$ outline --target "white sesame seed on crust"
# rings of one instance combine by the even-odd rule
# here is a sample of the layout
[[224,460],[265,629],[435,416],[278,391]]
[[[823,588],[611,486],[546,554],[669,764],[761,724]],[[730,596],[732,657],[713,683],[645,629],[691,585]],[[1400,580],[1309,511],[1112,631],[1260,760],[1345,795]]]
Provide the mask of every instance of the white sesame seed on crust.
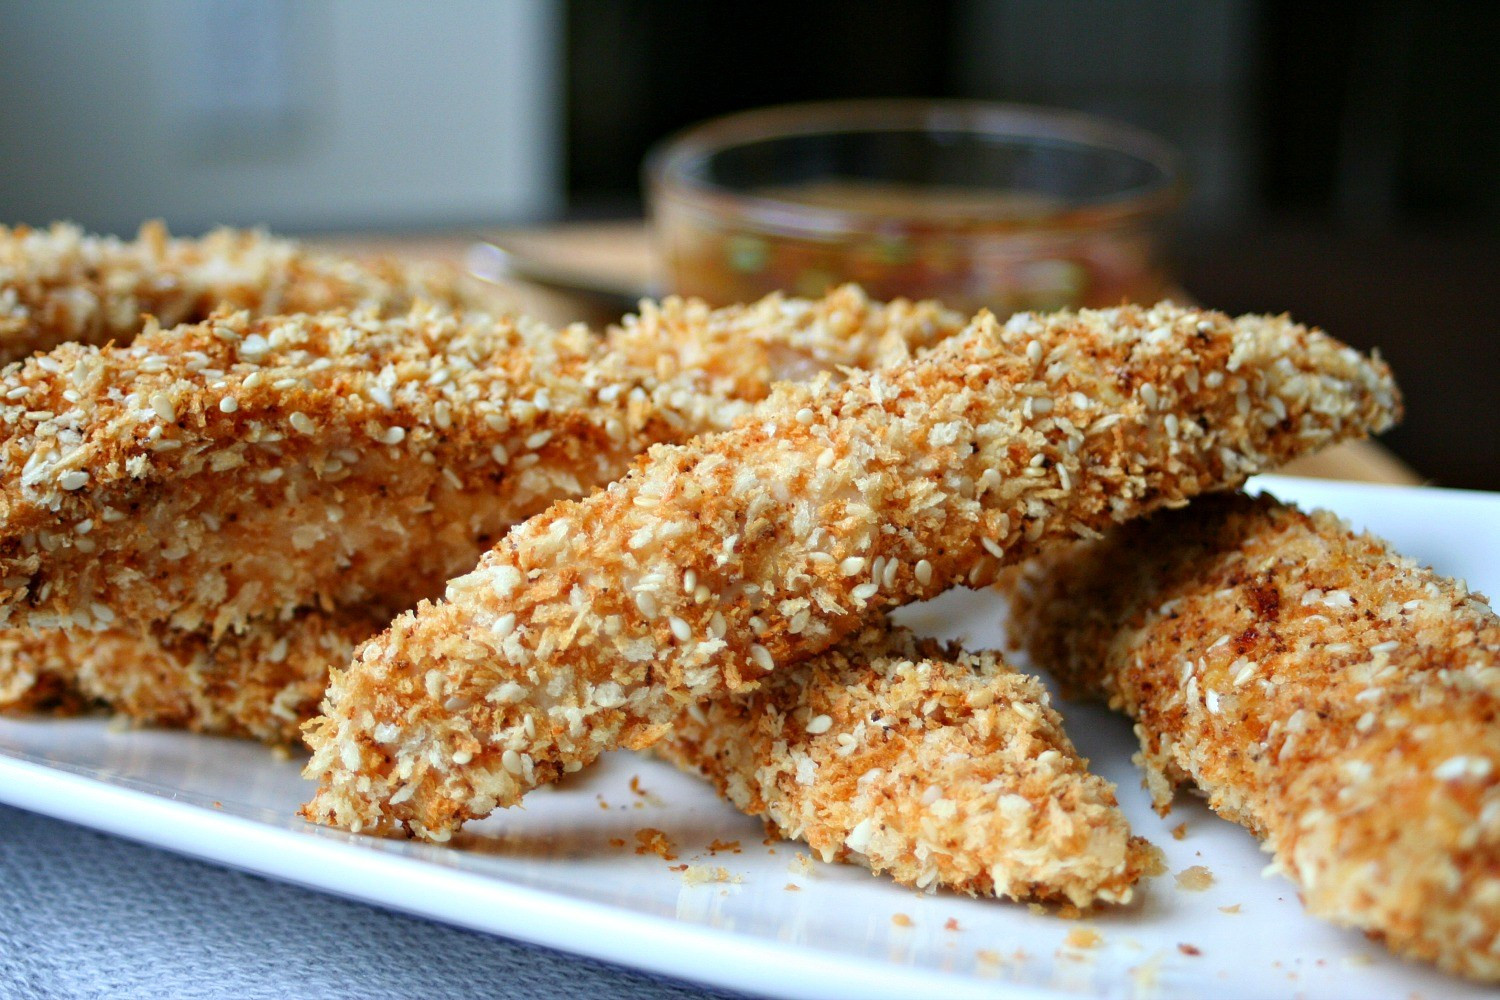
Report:
[[[875,613],[933,595],[958,582],[983,586],[1002,568],[1081,530],[1092,532],[1207,490],[1236,486],[1248,475],[1332,442],[1389,426],[1400,406],[1386,367],[1285,318],[1241,317],[1164,306],[1015,317],[1003,326],[984,313],[962,333],[879,371],[847,370],[806,385],[781,384],[748,418],[722,433],[653,448],[625,478],[581,501],[560,503],[509,532],[472,573],[450,585],[453,597],[397,619],[388,633],[402,642],[335,675],[325,716],[308,730],[314,754],[306,773],[321,785],[303,814],[322,823],[439,837],[618,745],[649,746],[685,700],[716,697],[751,685],[764,673],[827,649]],[[1073,489],[1060,496],[1052,479],[1020,475],[1038,453],[1055,457],[1067,436],[1053,416],[1026,419],[1023,399],[1046,395],[1066,417],[1075,391],[1118,420],[1080,445]],[[439,663],[458,686],[498,684],[544,658],[550,675],[546,696],[501,707],[480,698],[464,713],[447,714],[408,679]],[[474,767],[433,769],[413,797],[393,809],[388,803],[402,760],[449,760],[453,740],[523,745],[535,762],[534,780],[507,776],[478,756]],[[667,621],[643,614],[632,599],[634,584],[654,573],[670,579],[692,567],[714,597],[698,605],[672,587],[655,593],[660,613],[678,615],[700,636],[719,613],[727,626],[720,642],[673,645]],[[384,765],[344,770],[338,746],[363,740],[365,715],[401,718],[407,734]],[[898,577],[859,605],[853,590],[874,583],[837,573],[837,562],[855,556],[898,560]],[[1158,414],[1142,412],[1131,387],[1152,382],[1160,405],[1203,429],[1189,441],[1166,438]],[[521,624],[515,649],[494,650],[478,640],[490,620],[514,612]],[[1234,372],[1241,389],[1189,389],[1182,373],[1187,368]],[[528,587],[503,600],[482,582],[506,565],[529,574]],[[580,724],[523,735],[525,715],[575,713]],[[804,596],[817,617],[795,634],[781,601]],[[1261,402],[1274,394],[1287,401],[1288,418],[1271,426],[1259,419]],[[958,420],[965,430],[948,446],[927,447],[929,430]],[[592,694],[606,680],[621,686],[627,703],[606,709]],[[972,485],[990,468],[1003,472],[993,489],[978,497]],[[929,584],[918,585],[910,568],[925,558],[933,568]],[[1023,358],[1032,342],[1044,344],[1045,371]],[[1235,398],[1242,390],[1257,404],[1242,417]],[[990,537],[1006,554],[997,560],[977,539]],[[649,510],[633,503],[640,494],[660,498]],[[795,419],[803,407],[818,414],[810,426]],[[825,468],[814,460],[828,449],[837,457]],[[1172,333],[1147,342],[1142,333],[1162,328]],[[813,550],[835,556],[834,565],[812,557]]]
[[[391,315],[406,312],[419,299],[461,308],[478,302],[451,270],[437,266],[418,266],[386,260],[357,261],[309,251],[294,243],[259,232],[219,229],[200,239],[172,239],[160,223],[146,223],[135,241],[88,235],[70,224],[58,223],[46,229],[0,227],[0,362],[11,362],[70,341],[95,344],[127,342],[142,330],[142,314],[149,314],[166,326],[205,320],[221,304],[262,314],[316,312],[340,308],[374,308]],[[233,343],[244,333],[231,326],[211,327],[211,335]],[[165,361],[146,359],[141,368],[148,372]]]
[[[1323,512],[1308,514],[1264,496],[1227,495],[1197,499],[1188,507],[1117,528],[1102,539],[1049,553],[1011,581],[1013,638],[1070,689],[1101,695],[1137,720],[1149,788],[1164,810],[1178,781],[1195,782],[1217,812],[1260,833],[1312,914],[1381,939],[1395,951],[1477,979],[1500,982],[1500,808],[1500,681],[1500,618],[1481,598]],[[1173,663],[1205,657],[1202,686],[1223,696],[1216,717],[1182,699]],[[1209,655],[1218,636],[1228,634],[1236,658]],[[1251,672],[1270,683],[1246,683]],[[1402,614],[1375,614],[1390,605]]]

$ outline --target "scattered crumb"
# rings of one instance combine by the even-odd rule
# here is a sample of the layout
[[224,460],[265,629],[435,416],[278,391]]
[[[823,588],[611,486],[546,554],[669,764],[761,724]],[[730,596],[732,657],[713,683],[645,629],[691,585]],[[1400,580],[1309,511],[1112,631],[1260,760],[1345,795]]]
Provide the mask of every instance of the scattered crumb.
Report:
[[898,927],[909,928],[915,925],[912,920],[906,913],[898,912],[891,917],[891,923]]
[[1093,929],[1080,927],[1070,930],[1065,939],[1064,944],[1068,947],[1082,949],[1091,949],[1100,945],[1104,939]]
[[1241,911],[1241,904],[1233,904],[1231,905],[1219,907],[1220,912],[1227,914],[1239,914]]
[[777,838],[768,836],[762,840],[763,846],[772,847],[777,842]]
[[807,875],[811,874],[813,868],[811,858],[809,855],[798,853],[788,865],[788,871],[795,875]]
[[1156,952],[1142,964],[1128,969],[1129,973],[1136,987],[1138,993],[1153,992],[1157,987],[1160,970],[1165,956],[1165,952]]
[[1179,889],[1187,891],[1204,891],[1214,884],[1214,877],[1208,868],[1200,865],[1194,865],[1176,874],[1176,884]]
[[987,949],[978,949],[976,952],[976,958],[979,962],[992,965],[999,965],[1004,961],[998,952]]
[[1185,955],[1196,957],[1202,954],[1201,949],[1194,945],[1189,943],[1179,943],[1177,946],[1179,952]]
[[1180,841],[1184,839],[1187,831],[1187,826],[1186,822],[1182,822],[1171,829],[1171,836],[1175,839]]
[[215,800],[212,804],[214,808],[219,809],[223,808],[221,801]]
[[801,891],[801,887],[794,883],[788,882],[784,887],[785,891]]
[[635,853],[639,855],[655,854],[664,860],[671,861],[677,860],[674,844],[663,831],[648,827],[636,831],[635,838],[638,844]]
[[1066,920],[1074,920],[1081,919],[1083,915],[1083,911],[1078,907],[1070,903],[1064,903],[1055,912],[1056,917]]
[[696,885],[710,883],[721,883],[740,884],[744,881],[743,876],[733,874],[723,867],[714,867],[703,865],[686,865],[682,874],[682,882],[687,885]]
[[1043,916],[1048,914],[1047,908],[1042,904],[1034,902],[1027,903],[1028,911],[1034,915]]
[[742,853],[739,840],[729,841],[723,841],[715,838],[708,846],[708,850],[710,854],[716,854],[722,851],[727,851],[737,854]]
[[[665,805],[664,801],[658,796],[641,786],[639,775],[635,775],[630,780],[629,785],[630,791],[651,805],[660,807]],[[641,804],[637,802],[637,807]]]
[[687,871],[690,866],[686,863],[670,866],[667,870],[680,873]]
[[957,932],[961,930],[960,925],[956,918],[949,917],[944,924],[944,929],[948,931]]
[[131,721],[127,716],[117,714],[112,716],[106,725],[107,732],[112,733],[122,733],[131,730]]
[[277,744],[270,748],[273,758],[279,761],[287,761],[291,760],[293,755],[290,747],[284,744]]
[[610,838],[608,842],[611,847],[618,848],[622,848],[626,846],[626,841],[622,838]]
[[607,810],[610,808],[607,802],[603,798],[602,796],[596,796],[599,806],[601,810]]
[[1374,961],[1369,955],[1357,953],[1344,957],[1343,964],[1347,966],[1361,967],[1371,965]]

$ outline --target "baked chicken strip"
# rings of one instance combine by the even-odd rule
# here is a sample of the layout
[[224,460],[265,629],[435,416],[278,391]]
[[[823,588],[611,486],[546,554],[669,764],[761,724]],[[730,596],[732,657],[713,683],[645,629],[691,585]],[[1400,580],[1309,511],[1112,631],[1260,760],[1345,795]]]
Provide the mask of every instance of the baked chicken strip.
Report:
[[305,815],[351,829],[445,839],[465,820],[516,802],[530,788],[580,768],[613,746],[646,747],[662,737],[686,703],[744,689],[775,668],[820,653],[884,609],[929,597],[956,583],[986,584],[1002,564],[1210,489],[1238,485],[1248,475],[1338,440],[1389,426],[1400,406],[1387,369],[1323,334],[1280,319],[1226,315],[1164,306],[1015,317],[1002,326],[985,312],[966,331],[907,362],[877,371],[850,371],[840,384],[783,385],[733,430],[651,450],[624,479],[582,501],[560,503],[513,529],[473,572],[449,582],[446,599],[401,616],[331,680],[325,714],[307,732],[314,755],[305,773],[322,784]]
[[100,629],[119,621],[222,632],[309,606],[412,605],[473,560],[507,527],[551,503],[617,478],[649,443],[682,438],[722,416],[723,403],[617,363],[585,328],[553,329],[523,321],[418,310],[397,320],[336,313],[256,319],[242,312],[170,331],[149,327],[128,347],[65,345],[0,374],[0,601],[11,625]]
[[1034,662],[1053,670],[1068,689],[1104,697],[1136,720],[1148,784],[1161,812],[1168,809],[1176,785],[1190,781],[1205,793],[1213,810],[1263,836],[1278,868],[1296,883],[1308,912],[1383,940],[1392,950],[1477,979],[1500,981],[1500,619],[1479,594],[1398,554],[1380,539],[1355,532],[1329,512],[1307,514],[1267,497],[1214,496],[1045,556],[1029,566],[1015,590],[1011,629]]
[[313,609],[301,612],[284,621],[260,621],[242,633],[227,633],[216,638],[203,631],[185,631],[164,627],[143,628],[115,627],[100,632],[74,633],[62,629],[0,630],[0,712],[38,710],[71,711],[102,705],[119,716],[154,725],[256,739],[275,745],[301,744],[300,727],[316,713],[331,668],[347,662],[356,646],[388,625],[390,615],[365,609],[328,612]]
[[764,819],[775,834],[805,841],[827,861],[848,859],[913,887],[1072,903],[1128,902],[1136,882],[1161,864],[1155,848],[1131,835],[1110,783],[1088,772],[1037,678],[1015,671],[995,652],[965,652],[879,621],[808,661],[774,671],[756,690],[688,706],[655,751],[685,770],[705,775],[739,810]]
[[0,364],[69,342],[126,344],[145,327],[142,313],[152,315],[164,326],[201,321],[223,306],[266,315],[363,308],[389,315],[403,314],[419,301],[458,307],[473,304],[454,273],[439,266],[401,263],[386,259],[358,260],[311,252],[292,241],[273,238],[263,232],[220,229],[198,239],[171,238],[160,221],[143,224],[135,241],[89,235],[75,226],[60,222],[46,229],[0,227]]

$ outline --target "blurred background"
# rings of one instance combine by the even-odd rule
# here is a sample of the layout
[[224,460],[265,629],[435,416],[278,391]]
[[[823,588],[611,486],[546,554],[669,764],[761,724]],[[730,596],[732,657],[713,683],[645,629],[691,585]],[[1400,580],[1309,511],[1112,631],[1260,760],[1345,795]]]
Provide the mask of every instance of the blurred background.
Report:
[[164,217],[175,231],[193,233],[217,223],[266,225],[287,232],[439,232],[639,216],[641,156],[659,138],[704,118],[765,104],[842,97],[962,97],[1048,104],[1106,115],[1156,132],[1183,151],[1193,186],[1174,246],[1181,286],[1202,302],[1230,311],[1285,311],[1389,357],[1409,395],[1409,419],[1386,441],[1423,475],[1442,485],[1500,489],[1500,403],[1500,114],[1500,5],[1468,2],[1310,4],[1268,0],[1092,0],[923,0],[726,4],[670,0],[448,0],[415,6],[391,0],[146,0],[133,4],[0,2],[0,221],[38,223],[66,217],[97,231],[131,234],[144,217]]

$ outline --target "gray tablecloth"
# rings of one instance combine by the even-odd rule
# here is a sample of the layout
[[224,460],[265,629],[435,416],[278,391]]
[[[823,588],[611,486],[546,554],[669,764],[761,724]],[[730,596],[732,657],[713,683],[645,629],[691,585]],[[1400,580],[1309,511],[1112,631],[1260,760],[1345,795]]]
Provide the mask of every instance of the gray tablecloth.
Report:
[[0,998],[183,998],[282,999],[308,997],[365,998],[576,998],[596,996],[633,999],[729,997],[721,993],[404,916],[201,863],[18,810],[0,806]]

